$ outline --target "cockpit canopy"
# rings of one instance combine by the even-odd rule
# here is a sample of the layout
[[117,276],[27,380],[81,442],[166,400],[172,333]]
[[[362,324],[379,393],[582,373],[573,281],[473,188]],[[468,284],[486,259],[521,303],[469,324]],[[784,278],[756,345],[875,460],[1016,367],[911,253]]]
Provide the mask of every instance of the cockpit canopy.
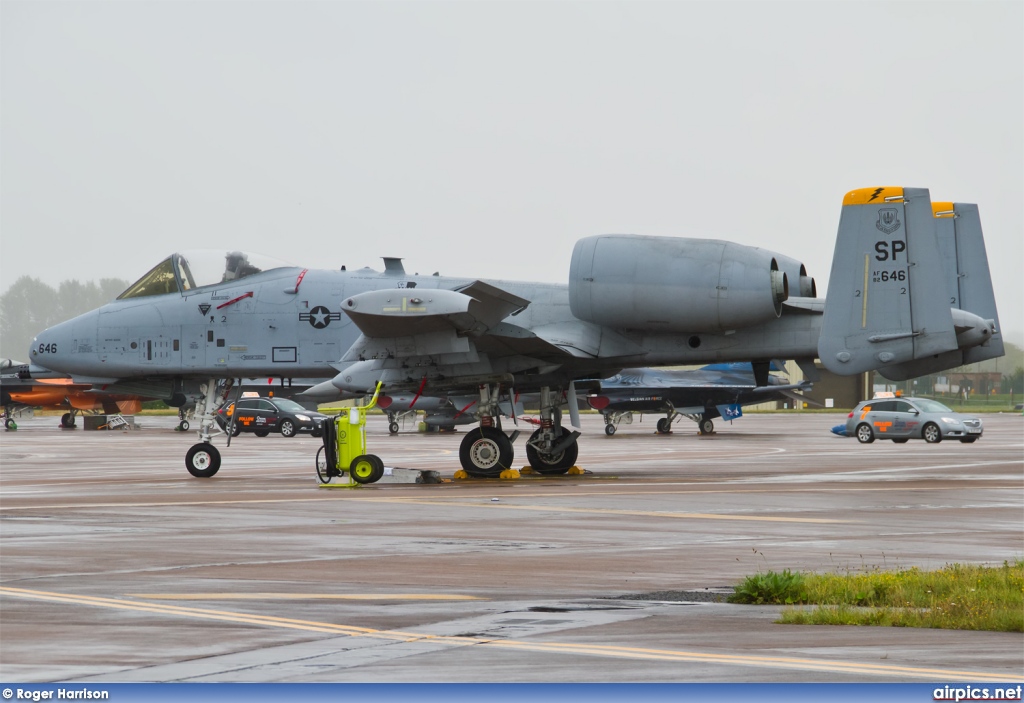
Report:
[[176,293],[184,293],[197,288],[231,282],[272,269],[293,267],[292,264],[267,256],[238,251],[221,252],[210,250],[194,250],[173,254],[152,269],[119,296],[118,300]]

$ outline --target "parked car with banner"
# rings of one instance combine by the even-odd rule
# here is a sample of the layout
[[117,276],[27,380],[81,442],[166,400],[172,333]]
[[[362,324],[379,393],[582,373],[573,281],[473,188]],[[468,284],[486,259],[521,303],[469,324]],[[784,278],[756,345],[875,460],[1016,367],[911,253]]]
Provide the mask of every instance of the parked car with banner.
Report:
[[281,398],[242,398],[236,403],[230,403],[220,410],[216,419],[223,430],[227,431],[231,421],[232,413],[236,413],[233,436],[236,436],[242,432],[251,432],[260,437],[265,437],[271,432],[278,432],[285,437],[291,437],[300,432],[307,432],[320,437],[321,429],[321,421],[329,416],[309,410],[292,400]]

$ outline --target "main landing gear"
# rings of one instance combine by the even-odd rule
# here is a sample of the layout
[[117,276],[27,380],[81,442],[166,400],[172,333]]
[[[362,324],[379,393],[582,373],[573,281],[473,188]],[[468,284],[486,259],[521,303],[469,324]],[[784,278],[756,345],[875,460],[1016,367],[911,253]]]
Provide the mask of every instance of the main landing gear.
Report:
[[206,384],[200,387],[201,396],[196,405],[197,419],[199,423],[198,435],[201,441],[190,448],[185,457],[185,465],[191,475],[198,478],[210,478],[218,472],[221,462],[220,452],[211,442],[212,437],[223,432],[214,431],[216,413],[226,400],[233,383],[233,378],[226,382],[222,391],[218,391],[218,379],[210,379]]
[[686,417],[695,422],[698,427],[698,434],[702,436],[714,434],[714,424],[711,418],[706,412],[701,414],[686,415]]
[[633,420],[633,415],[632,411],[608,411],[603,414],[603,418],[605,423],[604,431],[607,436],[613,436],[617,430],[617,427],[620,422],[626,424],[632,424]]
[[702,415],[698,422],[698,430],[700,435],[709,435],[714,433],[714,424],[712,420],[705,415]]
[[190,428],[189,418],[192,414],[192,411],[187,411],[183,408],[179,408],[178,414],[179,418],[179,423],[175,431],[185,432]]
[[4,405],[3,411],[4,425],[6,430],[17,430],[18,428],[13,416],[12,412],[10,407]]
[[391,411],[386,411],[389,423],[388,428],[391,435],[397,434],[400,430],[399,422],[408,417],[415,417],[416,413],[416,410],[396,411]]
[[536,430],[527,441],[526,454],[531,467],[539,473],[545,475],[564,474],[575,464],[579,450],[577,441],[580,435],[580,431],[570,430],[561,426],[561,393],[552,393],[549,387],[542,387],[540,394],[540,429]]
[[513,442],[519,435],[518,430],[507,436],[499,428],[499,386],[495,384],[485,384],[480,386],[479,416],[480,426],[468,432],[460,444],[459,457],[462,468],[469,476],[477,478],[497,478],[505,471],[511,469],[514,456]]
[[[479,406],[480,426],[467,432],[460,446],[460,462],[464,471],[471,477],[490,478],[498,477],[505,471],[512,468],[514,453],[513,443],[519,434],[518,430],[508,435],[500,430],[498,399],[499,387],[495,384],[486,384],[480,387],[480,399]],[[540,427],[527,440],[526,451],[529,464],[538,473],[548,475],[566,473],[574,465],[578,455],[578,431],[561,427],[560,394],[545,386],[540,390]]]
[[[657,434],[667,434],[671,432],[671,427],[675,420],[682,416],[686,417],[698,424],[698,434],[703,435],[709,435],[714,433],[714,424],[707,414],[693,415],[682,415],[674,410],[669,410],[667,416],[658,420],[656,426]],[[605,429],[605,435],[612,436],[617,432],[617,427],[620,422],[628,424],[632,422],[632,411],[613,412],[609,411],[604,413]]]

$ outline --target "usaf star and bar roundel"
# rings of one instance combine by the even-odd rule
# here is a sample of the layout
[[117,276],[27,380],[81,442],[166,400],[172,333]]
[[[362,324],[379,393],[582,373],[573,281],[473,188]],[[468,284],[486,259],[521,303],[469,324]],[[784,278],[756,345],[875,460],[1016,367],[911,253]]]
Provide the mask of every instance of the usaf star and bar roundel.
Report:
[[330,312],[328,308],[324,306],[317,306],[307,313],[299,313],[299,317],[300,321],[307,321],[316,329],[322,329],[327,327],[331,321],[341,320],[341,312]]

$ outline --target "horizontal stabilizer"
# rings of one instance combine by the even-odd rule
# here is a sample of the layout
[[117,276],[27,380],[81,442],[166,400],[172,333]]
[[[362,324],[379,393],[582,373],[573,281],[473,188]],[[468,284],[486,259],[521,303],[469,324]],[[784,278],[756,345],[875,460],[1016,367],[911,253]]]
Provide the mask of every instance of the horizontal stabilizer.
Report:
[[825,304],[825,300],[814,298],[791,297],[782,304],[783,314],[801,314],[808,315],[819,314],[824,310]]

